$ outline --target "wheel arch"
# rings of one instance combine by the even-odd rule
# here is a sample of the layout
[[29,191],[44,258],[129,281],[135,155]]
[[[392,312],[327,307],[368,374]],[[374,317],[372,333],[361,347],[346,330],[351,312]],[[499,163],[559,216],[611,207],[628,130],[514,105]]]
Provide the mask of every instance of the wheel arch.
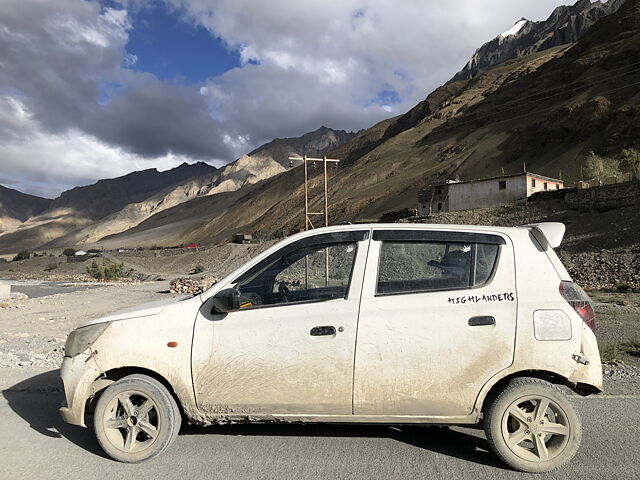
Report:
[[520,370],[522,371],[512,372],[504,376],[489,382],[485,385],[480,393],[477,403],[480,407],[475,409],[480,413],[484,412],[489,404],[505,386],[509,381],[515,378],[524,377],[537,378],[548,382],[555,385],[563,385],[580,394],[584,394],[579,385],[571,382],[564,376],[555,372],[543,370]]
[[167,390],[173,398],[179,408],[181,415],[185,416],[185,410],[182,402],[176,392],[172,384],[164,377],[160,374],[152,370],[146,368],[133,366],[122,367],[114,368],[103,373],[92,382],[91,389],[91,395],[86,399],[85,409],[85,413],[93,412],[100,397],[106,388],[120,379],[133,374],[139,374],[146,375],[160,382]]

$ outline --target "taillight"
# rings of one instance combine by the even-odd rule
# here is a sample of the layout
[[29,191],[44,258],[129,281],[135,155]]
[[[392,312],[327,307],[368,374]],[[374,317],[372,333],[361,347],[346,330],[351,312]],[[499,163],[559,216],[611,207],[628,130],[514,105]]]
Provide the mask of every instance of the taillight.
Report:
[[595,314],[592,301],[585,291],[578,285],[572,282],[566,281],[562,281],[559,287],[559,291],[562,296],[580,316],[588,327],[595,332],[596,328],[595,318]]

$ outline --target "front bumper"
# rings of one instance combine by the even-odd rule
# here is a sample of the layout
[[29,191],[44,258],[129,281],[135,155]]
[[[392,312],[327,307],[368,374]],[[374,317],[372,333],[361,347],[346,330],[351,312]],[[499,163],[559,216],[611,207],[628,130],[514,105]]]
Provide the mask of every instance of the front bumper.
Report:
[[64,357],[60,373],[64,386],[65,402],[59,410],[64,421],[71,424],[85,427],[84,416],[86,402],[92,391],[91,387],[93,383],[100,375],[100,371],[95,361],[88,351],[72,357]]

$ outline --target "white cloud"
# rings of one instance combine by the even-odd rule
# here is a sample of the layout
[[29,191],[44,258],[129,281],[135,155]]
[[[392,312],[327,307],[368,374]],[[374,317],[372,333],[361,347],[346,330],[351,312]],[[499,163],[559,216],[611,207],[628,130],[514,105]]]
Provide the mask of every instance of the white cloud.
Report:
[[[557,0],[450,0],[446,2],[417,0],[394,2],[383,0],[281,0],[266,2],[251,0],[166,0],[175,7],[184,9],[191,20],[204,26],[214,35],[223,39],[232,48],[240,51],[242,66],[211,80],[208,85],[212,109],[225,124],[247,135],[254,146],[273,136],[299,135],[322,124],[337,128],[358,129],[384,118],[407,111],[434,89],[452,77],[466,62],[475,49],[498,34],[523,15],[536,20],[546,18],[557,4]],[[383,90],[396,91],[398,102],[380,102],[377,96]]]
[[405,112],[464,65],[476,47],[500,33],[523,16],[535,20],[547,17],[559,0],[402,0],[273,0],[164,0],[171,7],[182,13],[187,21],[204,27],[240,54],[241,66],[200,84],[191,86],[162,82],[151,74],[128,68],[138,64],[138,59],[124,50],[133,24],[130,14],[153,0],[122,0],[119,6],[104,8],[95,0],[1,0],[0,11],[0,181],[51,195],[64,188],[153,166],[169,168],[186,159],[228,161],[276,137],[299,135],[323,125],[350,130],[365,128],[382,119]]
[[[56,196],[63,190],[74,186],[94,183],[98,179],[124,175],[134,170],[141,170],[154,167],[163,170],[173,168],[184,162],[192,163],[191,157],[170,153],[155,158],[152,165],[144,158],[118,147],[107,144],[77,129],[71,129],[63,133],[55,134],[43,132],[22,103],[7,97],[0,97],[0,106],[13,109],[17,114],[12,117],[17,120],[14,126],[22,132],[21,138],[6,139],[0,145],[0,158],[2,162],[0,173],[0,183],[29,193],[52,197]],[[218,167],[221,163],[211,162]]]

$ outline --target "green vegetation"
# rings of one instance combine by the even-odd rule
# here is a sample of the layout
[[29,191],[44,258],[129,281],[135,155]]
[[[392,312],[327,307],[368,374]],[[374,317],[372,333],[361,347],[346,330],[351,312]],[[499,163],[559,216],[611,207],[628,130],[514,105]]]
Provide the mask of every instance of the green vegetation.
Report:
[[601,350],[601,360],[607,362],[624,359],[626,356],[640,357],[640,337],[636,337],[625,341],[604,344]]
[[65,256],[70,257],[75,255],[76,251],[75,249],[71,248],[67,248],[61,253]]
[[50,262],[44,270],[45,271],[50,271],[54,270],[58,268],[58,264],[54,262]]
[[128,272],[124,272],[124,263],[116,263],[104,260],[100,265],[96,260],[93,260],[90,266],[87,267],[87,273],[92,277],[98,280],[103,281],[117,280],[117,279],[128,276]]
[[25,260],[30,258],[31,254],[30,252],[26,250],[21,250],[23,251],[19,251],[17,255],[16,254],[12,261],[18,261]]
[[618,292],[625,293],[631,293],[635,290],[634,289],[633,285],[627,283],[621,282],[616,285],[616,289]]
[[640,178],[640,151],[635,149],[624,149],[622,152],[622,156],[624,161],[629,169],[633,172],[636,178]]
[[620,172],[620,160],[617,159],[599,156],[592,151],[590,151],[585,160],[583,173],[589,178],[593,178],[600,179],[612,176],[617,176]]
[[0,263],[6,263],[8,262],[6,258],[2,257],[0,257]]
[[89,254],[92,254],[101,253],[101,250],[97,249],[91,249],[87,250],[88,255]]

